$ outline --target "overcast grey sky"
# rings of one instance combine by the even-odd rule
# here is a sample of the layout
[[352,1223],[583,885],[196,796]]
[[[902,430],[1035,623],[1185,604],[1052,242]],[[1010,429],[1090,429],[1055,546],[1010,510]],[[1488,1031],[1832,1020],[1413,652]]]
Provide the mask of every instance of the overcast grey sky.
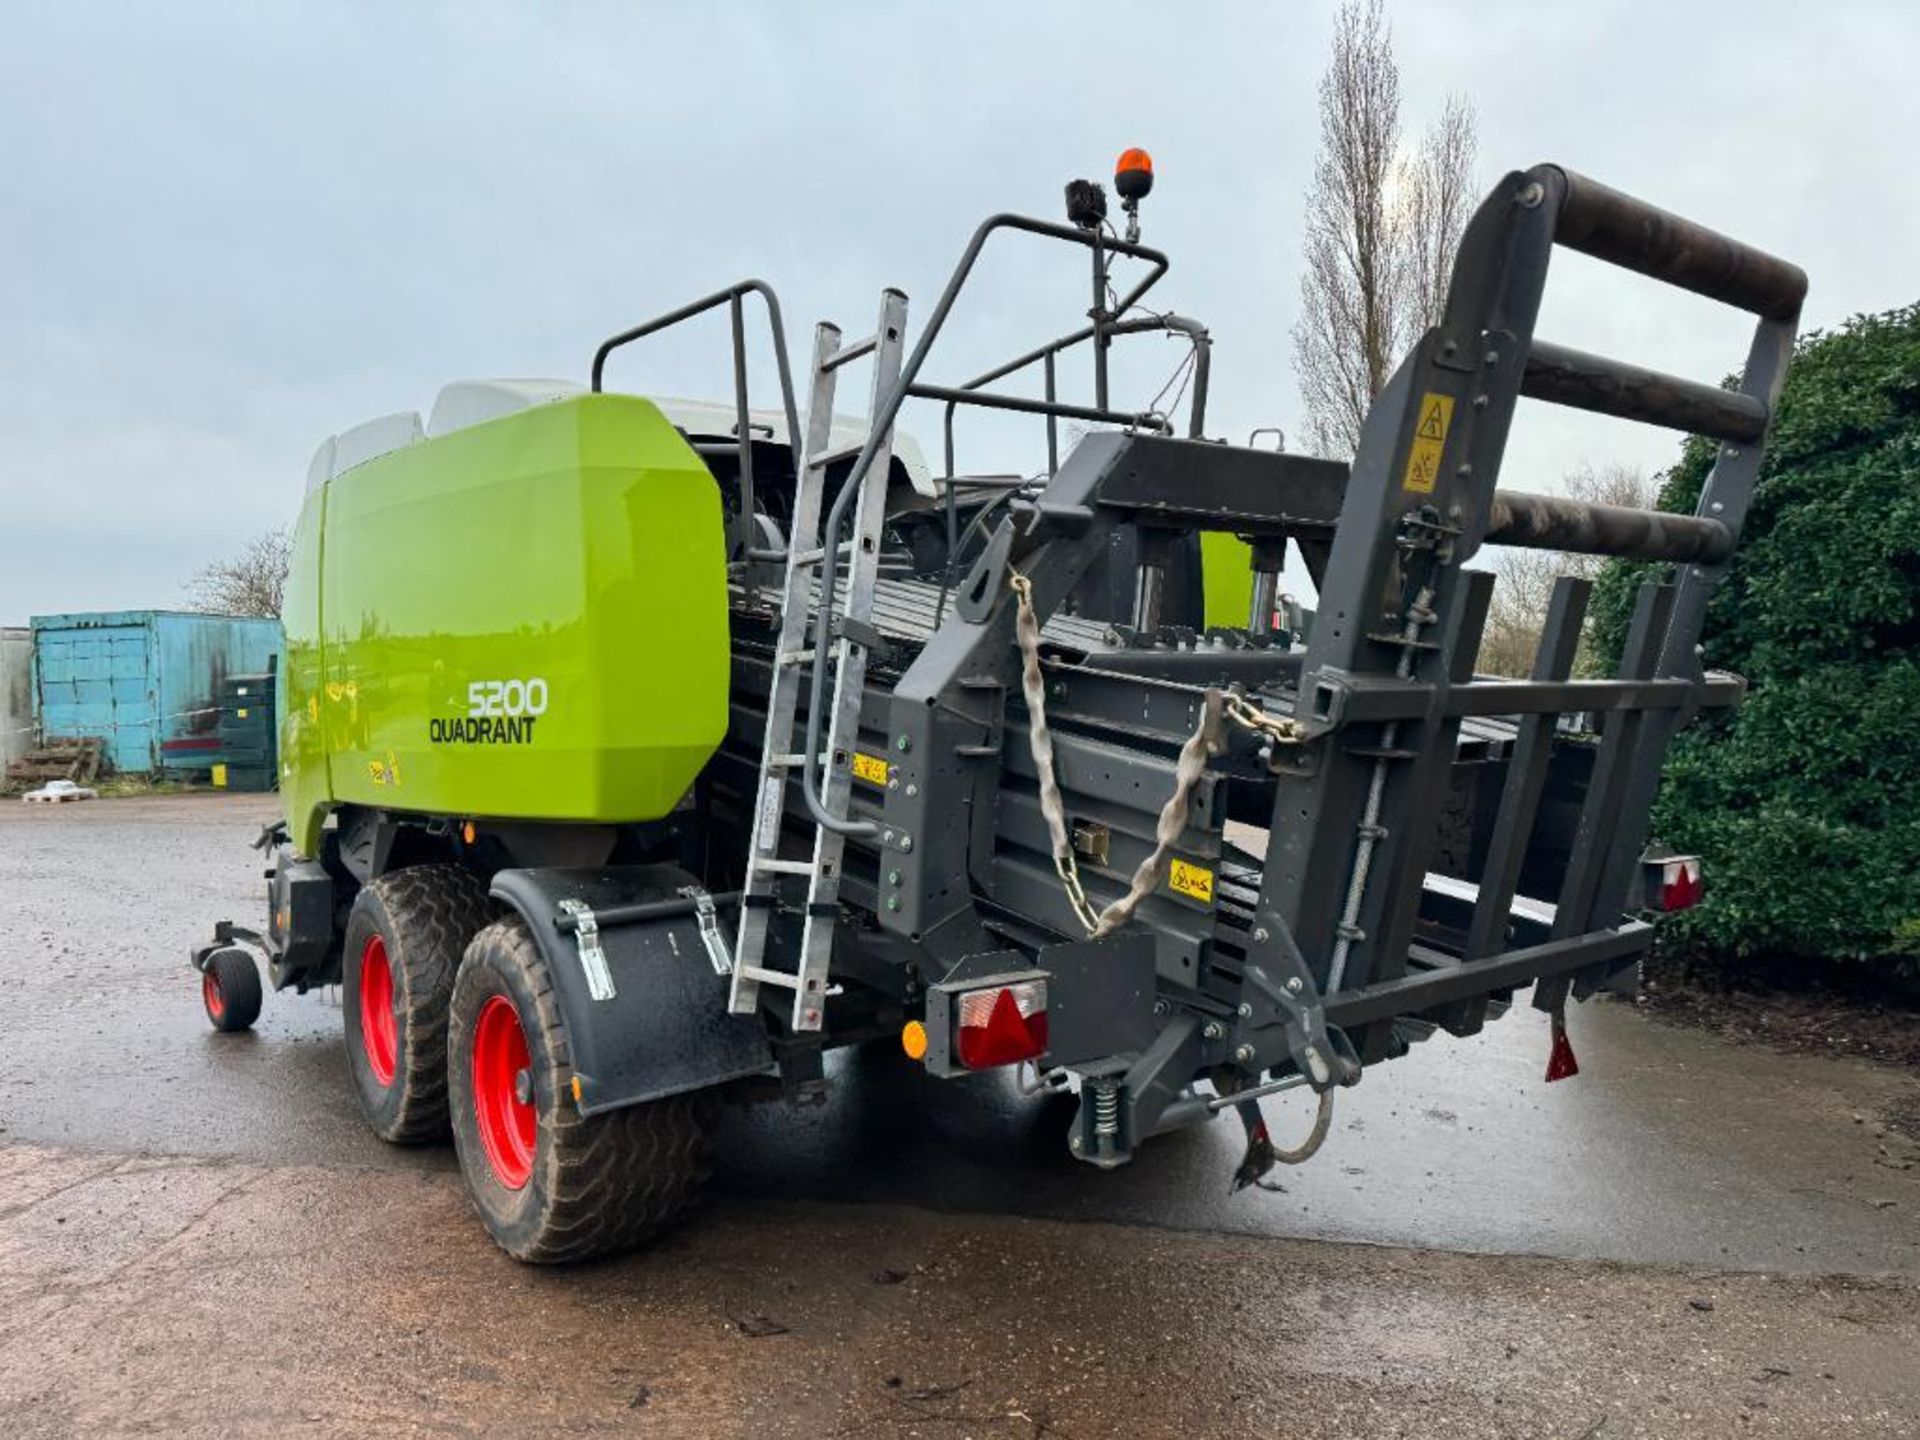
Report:
[[[7,1],[0,15],[0,622],[60,610],[174,605],[195,568],[294,514],[310,452],[323,436],[381,412],[426,407],[446,379],[485,375],[582,376],[593,345],[606,333],[748,273],[772,280],[787,305],[797,361],[816,318],[869,327],[882,284],[904,287],[923,318],[974,223],[999,208],[1056,216],[1066,178],[1104,178],[1121,147],[1147,145],[1159,169],[1144,226],[1175,264],[1159,295],[1215,332],[1213,432],[1237,438],[1264,423],[1303,433],[1287,338],[1297,310],[1299,231],[1333,4],[1017,4],[117,5]],[[1920,127],[1920,6],[1909,3],[1400,3],[1391,6],[1409,130],[1457,89],[1479,108],[1483,185],[1506,169],[1555,159],[1799,261],[1811,274],[1810,325],[1920,299],[1920,190],[1909,155]],[[1542,335],[1713,381],[1743,355],[1741,318],[1571,256],[1556,261]],[[953,381],[1077,323],[1086,304],[1079,260],[1013,245],[985,263],[928,374]],[[1529,407],[1516,428],[1506,481],[1539,489],[1582,460],[1666,464],[1675,444],[1665,433]],[[724,323],[716,320],[621,366],[621,387],[702,396],[727,392]],[[1033,467],[1038,430],[962,429],[962,468]],[[1137,341],[1115,400],[1145,401],[1180,355],[1172,340]],[[909,419],[931,450],[937,419]]]

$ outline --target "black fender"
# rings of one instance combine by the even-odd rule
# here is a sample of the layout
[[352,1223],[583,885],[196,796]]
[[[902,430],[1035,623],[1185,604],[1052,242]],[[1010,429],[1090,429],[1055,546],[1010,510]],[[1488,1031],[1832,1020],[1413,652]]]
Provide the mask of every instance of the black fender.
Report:
[[274,850],[274,866],[269,879],[269,919],[267,941],[271,979],[276,990],[294,986],[302,994],[316,984],[339,982],[344,923],[336,913],[338,896],[334,878],[320,860],[301,860],[286,843]]
[[[318,984],[337,983],[340,977],[342,928],[336,923],[342,900],[334,877],[320,861],[299,859],[284,842],[273,850],[273,867],[264,873],[268,883],[266,930],[260,931],[224,920],[217,922],[212,943],[192,947],[189,962],[203,972],[213,953],[237,946],[257,951],[267,963],[270,981],[276,991],[294,987],[302,994]],[[270,842],[275,838],[270,830],[262,838]]]
[[[490,893],[523,917],[552,974],[556,998],[567,1028],[581,1113],[591,1114],[701,1089],[770,1070],[774,1059],[760,1018],[728,1013],[729,977],[718,969],[702,932],[697,881],[685,871],[665,865],[578,868],[507,869],[495,873]],[[721,926],[724,953],[731,952],[731,925]]]

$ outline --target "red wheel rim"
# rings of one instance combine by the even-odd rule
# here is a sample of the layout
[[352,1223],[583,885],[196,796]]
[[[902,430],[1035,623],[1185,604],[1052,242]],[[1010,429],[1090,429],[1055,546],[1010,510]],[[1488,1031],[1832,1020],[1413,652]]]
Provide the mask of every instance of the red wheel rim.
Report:
[[537,1129],[534,1104],[520,1100],[520,1076],[530,1073],[530,1057],[525,1035],[515,1007],[505,996],[494,995],[486,1001],[474,1025],[472,1077],[477,1127],[490,1166],[496,1179],[508,1189],[518,1190],[527,1183],[533,1166]]
[[383,937],[375,933],[366,940],[360,961],[359,988],[359,1014],[362,1049],[369,1069],[377,1084],[384,1088],[391,1085],[395,1074],[398,1038],[394,1009],[394,992],[392,972]]
[[211,969],[203,971],[202,987],[204,1005],[211,1018],[217,1021],[223,1018],[225,1010],[224,1000],[218,980]]

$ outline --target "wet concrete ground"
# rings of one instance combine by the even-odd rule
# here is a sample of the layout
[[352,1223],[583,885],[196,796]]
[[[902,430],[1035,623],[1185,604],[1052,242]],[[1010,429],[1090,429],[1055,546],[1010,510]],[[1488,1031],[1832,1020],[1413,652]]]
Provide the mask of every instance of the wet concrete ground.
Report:
[[[1129,1169],[1104,1177],[1066,1159],[1066,1105],[1020,1097],[998,1080],[941,1085],[884,1053],[852,1057],[822,1110],[734,1112],[723,1121],[716,1207],[647,1256],[557,1276],[513,1267],[465,1214],[448,1151],[393,1151],[361,1130],[345,1085],[338,1010],[321,997],[272,997],[256,1034],[219,1038],[206,1031],[184,955],[215,918],[256,919],[260,863],[244,842],[274,806],[241,796],[0,807],[0,1405],[9,1434],[192,1429],[536,1433],[580,1429],[695,1435],[1800,1434],[1850,1415],[1857,1434],[1920,1434],[1920,1149],[1878,1122],[1915,1082],[1870,1066],[1730,1048],[1613,1006],[1575,1012],[1582,1076],[1544,1087],[1545,1027],[1524,1007],[1468,1043],[1439,1038],[1342,1095],[1333,1137],[1315,1163],[1281,1175],[1288,1192],[1227,1197],[1237,1126],[1155,1140]],[[1275,1103],[1276,1126],[1305,1126],[1304,1102]]]
[[580,1271],[521,1268],[491,1248],[447,1176],[12,1147],[0,1154],[0,1405],[8,1434],[594,1434],[1091,1440],[1095,1437],[1446,1436],[1911,1435],[1920,1409],[1920,1323],[1912,1289],[1884,1282],[1717,1274],[1176,1233],[1146,1228],[941,1214],[916,1208],[726,1201],[648,1254]]

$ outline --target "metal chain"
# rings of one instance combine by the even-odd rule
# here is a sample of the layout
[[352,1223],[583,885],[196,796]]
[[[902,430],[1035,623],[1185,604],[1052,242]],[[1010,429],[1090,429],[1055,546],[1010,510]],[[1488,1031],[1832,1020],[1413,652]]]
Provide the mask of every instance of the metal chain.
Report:
[[1031,597],[1032,583],[1024,574],[1009,568],[1009,585],[1017,597],[1016,635],[1023,658],[1022,685],[1029,716],[1029,740],[1039,782],[1041,809],[1049,830],[1055,868],[1073,912],[1090,935],[1097,931],[1102,916],[1087,898],[1067,830],[1064,805],[1055,772],[1052,741],[1045,714],[1044,680],[1039,661],[1039,625]]
[[1225,717],[1253,732],[1267,736],[1273,743],[1289,745],[1302,744],[1308,738],[1303,727],[1293,717],[1276,715],[1266,711],[1239,694],[1227,694],[1222,702]]
[[1098,934],[1101,922],[1101,913],[1088,899],[1078,872],[1076,859],[1070,845],[1067,849],[1055,853],[1055,866],[1067,898],[1077,917],[1090,936]]
[[[1100,938],[1128,922],[1140,902],[1156,888],[1171,849],[1187,826],[1193,789],[1206,771],[1208,760],[1225,749],[1222,723],[1227,697],[1217,688],[1204,691],[1199,721],[1176,760],[1174,790],[1157,818],[1155,848],[1134,872],[1128,891],[1104,909],[1097,909],[1086,895],[1068,833],[1065,809],[1055,770],[1052,741],[1045,714],[1045,687],[1039,659],[1040,625],[1031,599],[1031,580],[1010,568],[1009,585],[1017,597],[1016,636],[1023,658],[1022,687],[1029,714],[1029,740],[1039,782],[1041,808],[1050,833],[1056,870],[1073,911],[1092,938]],[[1280,723],[1247,705],[1246,712],[1270,723]]]

